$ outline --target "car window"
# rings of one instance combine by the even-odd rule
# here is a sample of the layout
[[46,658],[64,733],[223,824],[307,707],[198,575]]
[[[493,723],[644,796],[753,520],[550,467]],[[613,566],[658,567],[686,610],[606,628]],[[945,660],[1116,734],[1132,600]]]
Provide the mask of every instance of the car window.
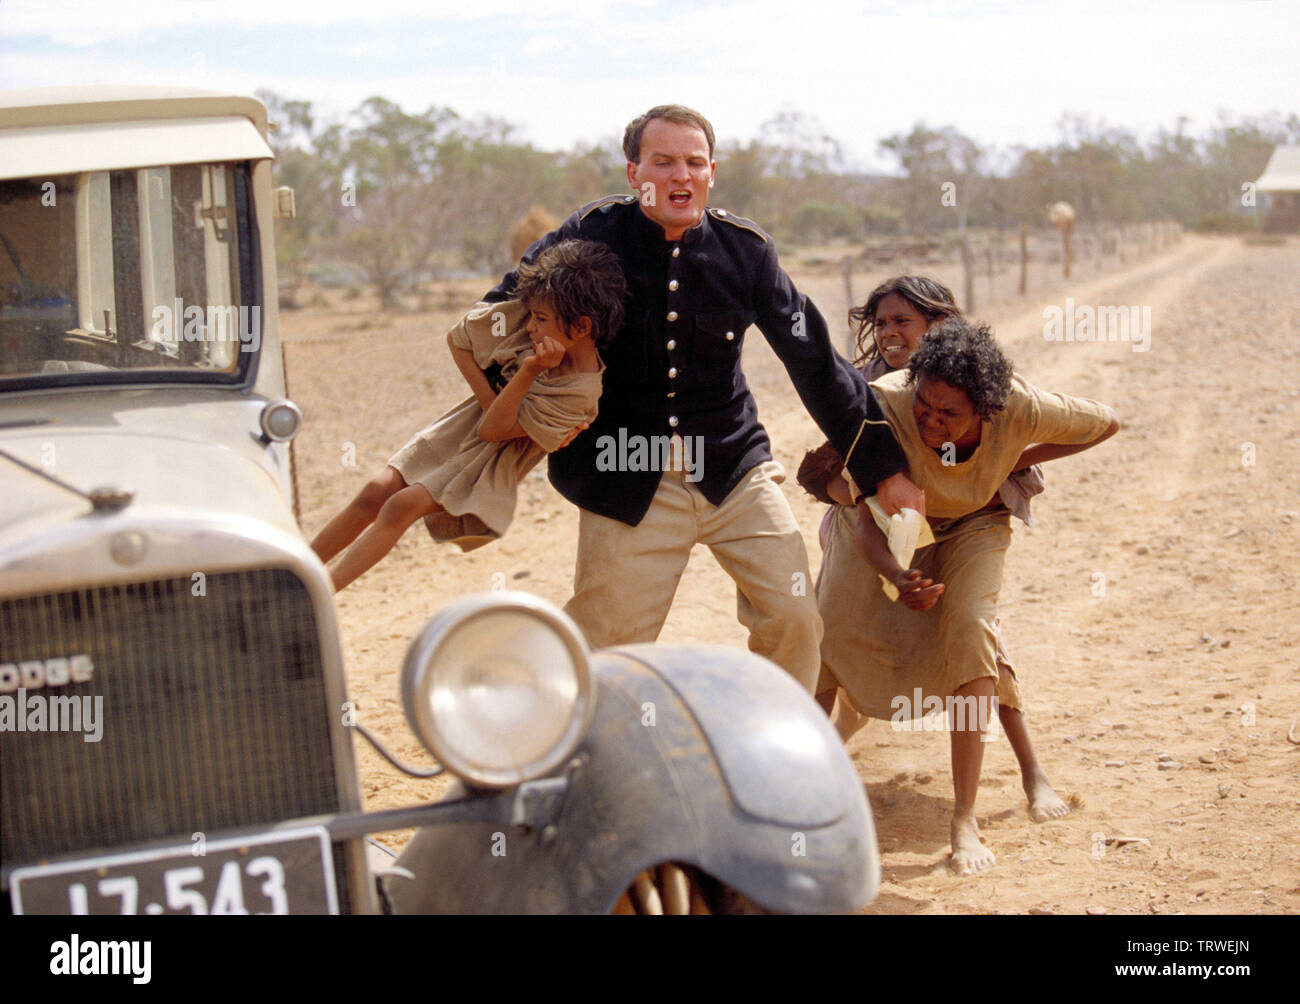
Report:
[[242,164],[194,164],[0,181],[0,387],[49,382],[120,382],[127,380],[242,383],[260,346],[262,325],[248,168]]

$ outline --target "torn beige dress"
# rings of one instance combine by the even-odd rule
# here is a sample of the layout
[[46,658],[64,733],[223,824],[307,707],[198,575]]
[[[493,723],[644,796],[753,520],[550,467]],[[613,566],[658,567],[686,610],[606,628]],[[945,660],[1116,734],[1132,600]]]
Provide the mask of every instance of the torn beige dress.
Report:
[[[387,462],[400,473],[407,484],[421,483],[443,510],[425,518],[426,526],[436,542],[454,541],[466,552],[503,536],[516,509],[518,483],[548,453],[554,451],[579,423],[594,421],[602,388],[603,363],[599,372],[540,374],[519,406],[517,421],[528,436],[495,443],[481,440],[476,432],[485,412],[472,395],[415,436]],[[484,370],[499,364],[503,381],[516,375],[522,357],[533,349],[525,328],[527,311],[519,301],[476,304],[449,333],[453,345],[472,351],[476,362]]]
[[[981,441],[967,460],[949,466],[921,440],[912,412],[913,387],[906,385],[907,372],[901,369],[871,383],[909,464],[908,476],[926,493],[926,506],[936,543],[917,551],[910,565],[946,588],[932,609],[921,613],[887,600],[877,575],[865,566],[855,547],[856,510],[837,506],[817,583],[818,604],[825,624],[819,694],[838,682],[859,714],[901,722],[922,718],[932,698],[945,699],[962,686],[982,677],[998,678],[997,604],[1006,550],[1010,541],[1010,513],[1005,507],[987,508],[1025,449],[1036,443],[1076,444],[1092,441],[1111,424],[1110,410],[1095,401],[1042,391],[1015,375],[1005,410],[981,424]],[[1022,704],[1013,674],[998,690],[998,700],[1018,709]]]

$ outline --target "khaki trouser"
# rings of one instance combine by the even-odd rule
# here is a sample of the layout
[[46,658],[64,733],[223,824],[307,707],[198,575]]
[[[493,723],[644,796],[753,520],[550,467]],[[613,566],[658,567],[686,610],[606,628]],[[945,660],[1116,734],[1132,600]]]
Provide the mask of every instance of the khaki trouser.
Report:
[[718,507],[709,502],[681,471],[665,471],[646,517],[635,527],[580,509],[579,543],[573,596],[565,607],[594,648],[655,641],[662,629],[693,544],[704,543],[736,584],[738,620],[750,631],[749,648],[785,669],[811,693],[819,672],[822,623],[813,591],[804,541],[786,498],[778,486],[785,476],[780,464],[770,460],[755,467]]

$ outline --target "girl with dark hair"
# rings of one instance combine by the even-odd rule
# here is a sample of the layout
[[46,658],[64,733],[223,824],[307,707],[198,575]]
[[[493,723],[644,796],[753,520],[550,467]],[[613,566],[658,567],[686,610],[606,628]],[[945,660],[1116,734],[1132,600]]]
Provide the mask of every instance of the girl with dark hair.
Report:
[[[853,363],[870,381],[904,365],[930,326],[943,318],[961,314],[950,289],[935,280],[923,276],[901,275],[887,280],[872,291],[865,304],[849,310],[849,322],[855,328],[857,355]],[[818,500],[833,504],[822,520],[819,536],[824,549],[837,505],[850,505],[846,488],[839,476],[843,468],[842,460],[828,442],[806,455],[797,475],[798,482]]]
[[[924,490],[931,543],[918,550],[906,569],[895,558],[867,500],[837,509],[816,590],[825,627],[822,676],[816,692],[824,698],[840,686],[856,712],[900,724],[914,721],[939,708],[947,712],[951,740],[955,802],[951,831],[953,868],[960,874],[979,872],[994,864],[993,854],[981,843],[974,813],[986,726],[997,703],[998,664],[997,603],[1006,548],[1010,541],[1010,511],[998,491],[1010,472],[1087,449],[1110,437],[1120,427],[1111,409],[1094,401],[1046,392],[1017,377],[987,328],[953,313],[926,332],[904,369],[873,380],[872,387],[909,463],[909,477]],[[876,577],[862,575],[863,558],[897,591],[899,606],[890,601]]]
[[421,518],[436,542],[453,542],[467,552],[501,537],[514,516],[518,483],[545,455],[566,445],[596,417],[605,367],[599,352],[621,328],[627,291],[625,277],[617,257],[601,243],[568,239],[544,250],[534,263],[520,266],[515,300],[476,304],[449,333],[447,344],[473,395],[414,436],[317,535],[310,546],[324,563],[349,548],[330,574],[336,591],[341,590],[385,556],[411,525]]
[[938,281],[923,276],[901,275],[885,281],[874,289],[863,306],[849,310],[849,320],[856,330],[857,356],[853,362],[872,380],[904,365],[930,326],[941,319],[961,313],[950,290]]
[[[872,291],[865,304],[850,311],[849,320],[856,328],[858,354],[855,362],[871,380],[906,365],[927,330],[941,319],[962,315],[949,288],[929,277],[902,275],[887,280]],[[1018,680],[1002,640],[1000,619],[995,619],[997,674],[998,717],[1018,762],[1031,817],[1040,822],[1069,815],[1069,808],[1055,791],[1036,756],[1023,711],[1023,701]],[[1032,523],[1028,501],[1044,488],[1040,465],[1013,472],[999,488],[999,498],[1027,525]],[[821,542],[824,550],[839,505],[850,505],[847,486],[842,478],[832,478],[825,487],[834,504],[828,511],[821,527]],[[834,716],[836,726],[845,741],[867,721],[841,698]],[[835,690],[817,696],[829,714],[835,696]],[[846,560],[858,560],[849,550],[841,550]]]

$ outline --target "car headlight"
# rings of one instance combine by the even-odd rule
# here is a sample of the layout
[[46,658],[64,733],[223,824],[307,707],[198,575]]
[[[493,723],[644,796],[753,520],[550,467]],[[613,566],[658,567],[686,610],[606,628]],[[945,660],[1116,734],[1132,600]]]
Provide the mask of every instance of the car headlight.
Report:
[[300,410],[292,401],[282,399],[266,403],[260,413],[259,420],[263,442],[290,442],[295,438],[302,424],[302,415]]
[[526,593],[500,593],[466,598],[449,605],[428,622],[408,649],[401,674],[403,701],[409,725],[440,763],[474,786],[498,788],[509,787],[556,771],[579,744],[592,717],[594,701],[587,646],[574,622],[552,605]]

